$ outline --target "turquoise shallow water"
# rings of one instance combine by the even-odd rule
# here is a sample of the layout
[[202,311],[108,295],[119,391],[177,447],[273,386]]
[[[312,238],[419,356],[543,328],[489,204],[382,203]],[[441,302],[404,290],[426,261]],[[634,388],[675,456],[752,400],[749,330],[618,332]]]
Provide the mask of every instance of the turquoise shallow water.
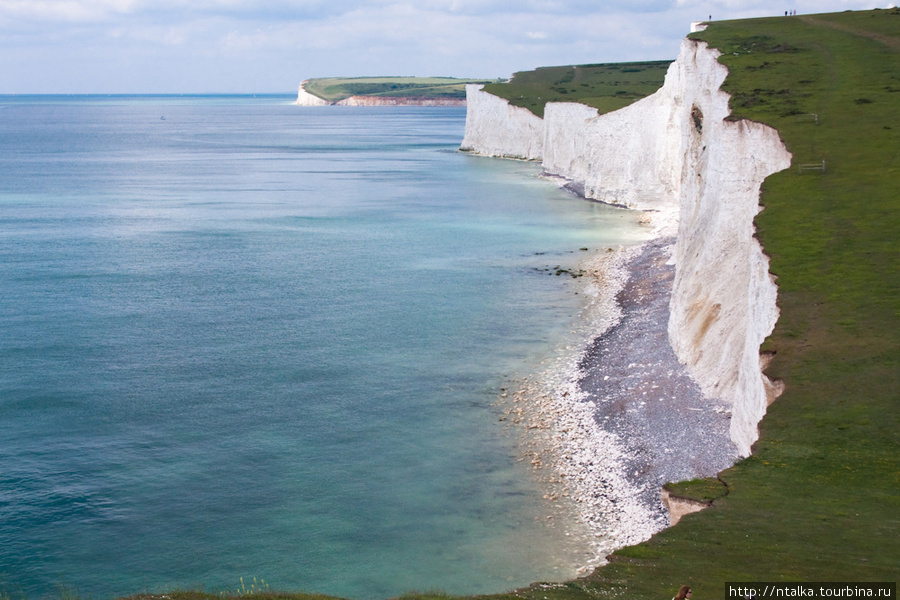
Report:
[[642,235],[632,214],[580,200],[537,178],[536,165],[483,159],[457,153],[466,115],[462,108],[300,108],[273,97],[1,97],[0,115],[0,586],[36,597],[63,586],[95,599],[177,586],[234,589],[243,578],[265,578],[271,587],[310,590],[357,598],[382,598],[414,589],[439,589],[461,594],[488,592],[572,574],[584,549],[560,527],[548,528],[542,493],[493,403],[509,377],[527,373],[566,333],[580,306],[569,283],[537,269],[575,262],[582,248],[633,242]]

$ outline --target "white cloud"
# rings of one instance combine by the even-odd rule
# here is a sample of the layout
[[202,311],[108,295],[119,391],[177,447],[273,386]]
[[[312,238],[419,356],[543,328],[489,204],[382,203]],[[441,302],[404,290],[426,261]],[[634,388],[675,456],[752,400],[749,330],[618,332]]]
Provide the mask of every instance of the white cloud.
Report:
[[0,16],[9,19],[23,18],[32,20],[65,21],[83,22],[103,19],[115,14],[122,14],[131,11],[136,4],[136,0],[0,0]]
[[302,78],[332,75],[408,74],[495,77],[536,67],[564,64],[674,58],[681,38],[688,32],[690,22],[712,15],[717,19],[781,14],[793,1],[798,9],[819,12],[873,7],[863,0],[778,0],[348,0],[0,0],[0,93],[53,92],[121,92],[266,91],[291,90]]

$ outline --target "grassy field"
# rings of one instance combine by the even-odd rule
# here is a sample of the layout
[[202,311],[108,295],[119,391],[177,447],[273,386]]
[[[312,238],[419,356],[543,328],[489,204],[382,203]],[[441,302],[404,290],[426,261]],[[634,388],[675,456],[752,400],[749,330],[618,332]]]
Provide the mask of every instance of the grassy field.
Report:
[[[900,9],[822,15],[716,22],[695,37],[721,50],[730,73],[724,87],[731,93],[735,116],[767,123],[778,129],[794,158],[793,168],[766,179],[762,199],[766,210],[757,218],[758,232],[778,279],[781,318],[764,348],[777,353],[767,372],[786,381],[786,392],[769,408],[752,456],[720,474],[719,480],[674,485],[675,492],[715,500],[712,508],[688,516],[650,541],[615,552],[610,563],[586,578],[560,584],[540,584],[490,599],[575,600],[618,598],[657,600],[671,598],[682,583],[694,586],[694,600],[729,598],[725,582],[778,581],[897,581],[900,571],[900,184]],[[316,596],[266,594],[259,597],[319,600]],[[206,596],[172,594],[171,600],[206,600]],[[800,164],[823,164],[826,170],[800,170]],[[444,598],[438,594],[419,594],[415,598]]]
[[478,83],[485,84],[494,81],[469,79],[408,77],[370,77],[368,78],[321,78],[308,80],[304,86],[307,92],[330,102],[336,102],[352,96],[408,97],[427,98],[442,98],[465,99],[465,85],[469,83]]
[[532,71],[516,72],[508,83],[497,83],[486,85],[485,91],[508,100],[514,105],[527,108],[542,118],[546,102],[577,102],[594,107],[604,113],[619,109],[657,91],[663,83],[666,71],[671,61],[652,62],[619,63],[573,66],[543,67]]

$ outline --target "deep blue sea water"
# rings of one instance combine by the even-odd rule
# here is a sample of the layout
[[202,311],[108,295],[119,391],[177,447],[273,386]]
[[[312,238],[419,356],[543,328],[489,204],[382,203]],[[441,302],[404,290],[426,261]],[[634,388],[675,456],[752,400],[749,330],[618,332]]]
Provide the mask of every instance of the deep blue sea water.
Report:
[[540,267],[575,264],[580,248],[629,243],[642,237],[634,215],[577,198],[540,179],[537,165],[480,158],[458,153],[466,110],[459,108],[301,108],[275,97],[75,97],[0,97],[0,590],[39,597],[63,587],[92,599],[182,586],[233,589],[257,576],[274,588],[311,590],[356,598],[383,598],[416,589],[464,594],[501,591],[537,580],[571,576],[584,551],[561,526],[549,527],[541,489],[494,404],[501,385],[533,368],[568,332],[580,302],[567,277],[548,276]]

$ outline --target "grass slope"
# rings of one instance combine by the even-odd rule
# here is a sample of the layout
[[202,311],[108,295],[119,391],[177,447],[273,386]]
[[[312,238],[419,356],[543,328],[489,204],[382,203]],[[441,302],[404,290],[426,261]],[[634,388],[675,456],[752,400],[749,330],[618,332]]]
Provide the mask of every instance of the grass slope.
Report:
[[511,104],[527,108],[542,118],[546,102],[577,102],[597,108],[601,114],[621,108],[657,91],[663,83],[666,71],[671,61],[651,62],[618,63],[571,66],[543,67],[532,71],[516,72],[510,82],[485,85],[484,90],[494,95],[507,99]]
[[448,78],[437,77],[433,78],[413,77],[368,77],[366,78],[329,78],[309,79],[304,85],[306,91],[329,102],[336,102],[352,96],[408,97],[425,98],[440,98],[465,99],[465,85],[469,83],[487,84],[491,81],[485,80]]

